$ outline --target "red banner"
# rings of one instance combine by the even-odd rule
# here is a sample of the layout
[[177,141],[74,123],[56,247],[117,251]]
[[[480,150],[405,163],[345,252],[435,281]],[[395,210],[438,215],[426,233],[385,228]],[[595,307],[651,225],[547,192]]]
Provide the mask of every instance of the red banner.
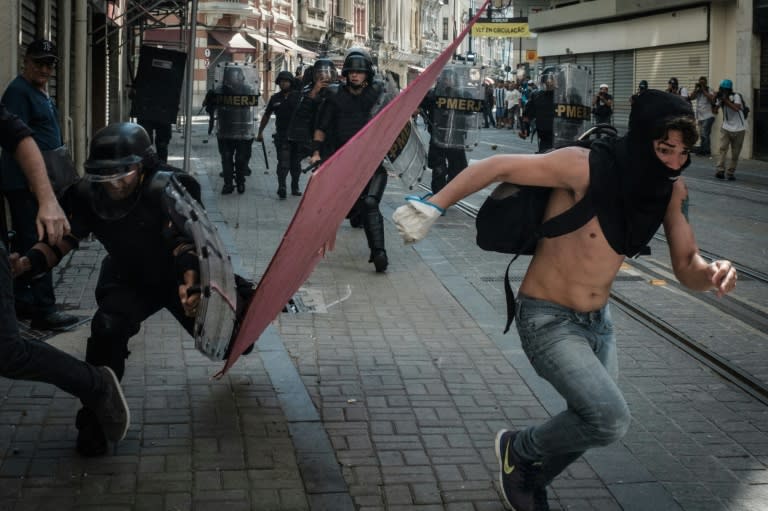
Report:
[[336,232],[402,129],[436,80],[440,72],[456,51],[458,46],[487,7],[490,0],[486,0],[474,17],[457,38],[407,87],[390,102],[351,139],[324,162],[309,180],[300,204],[281,242],[255,292],[226,365],[217,376],[222,376],[232,365],[247,347],[254,343],[313,271],[327,249],[332,248]]

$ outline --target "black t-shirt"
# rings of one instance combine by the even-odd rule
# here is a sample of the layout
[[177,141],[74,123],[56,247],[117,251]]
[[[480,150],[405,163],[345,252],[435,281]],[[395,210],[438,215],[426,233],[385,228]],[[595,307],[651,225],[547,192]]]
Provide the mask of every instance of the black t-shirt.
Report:
[[301,97],[300,91],[289,91],[287,95],[282,92],[279,92],[271,96],[266,108],[264,115],[268,116],[275,112],[276,120],[275,129],[278,134],[283,136],[287,134],[290,124],[291,119]]

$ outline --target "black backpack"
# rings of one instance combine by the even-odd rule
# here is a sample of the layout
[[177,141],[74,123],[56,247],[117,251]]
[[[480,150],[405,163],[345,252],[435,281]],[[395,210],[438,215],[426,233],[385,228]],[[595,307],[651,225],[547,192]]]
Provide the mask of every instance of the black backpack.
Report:
[[[583,198],[569,209],[542,223],[542,220],[553,188],[530,186],[522,186],[501,182],[484,202],[479,210],[476,218],[477,244],[483,250],[500,252],[514,255],[505,272],[504,284],[507,306],[507,320],[504,333],[508,333],[515,316],[515,296],[509,280],[509,270],[513,262],[521,255],[533,255],[540,239],[557,237],[574,231],[586,224],[596,214],[589,189]],[[616,136],[616,129],[609,125],[600,124],[585,132],[574,145],[589,148],[593,140],[589,137]]]
[[744,118],[744,120],[748,119],[749,113],[750,113],[750,109],[749,107],[746,103],[741,93],[735,93],[738,94],[741,100],[742,104],[742,111]]

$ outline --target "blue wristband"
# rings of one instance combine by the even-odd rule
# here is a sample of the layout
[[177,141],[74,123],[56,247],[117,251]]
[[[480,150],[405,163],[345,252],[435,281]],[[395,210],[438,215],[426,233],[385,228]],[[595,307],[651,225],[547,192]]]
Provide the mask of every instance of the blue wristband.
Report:
[[405,198],[408,201],[420,202],[421,203],[432,207],[439,211],[441,215],[445,214],[445,209],[437,205],[426,200],[426,198],[433,196],[431,193],[421,197],[414,195],[410,195]]

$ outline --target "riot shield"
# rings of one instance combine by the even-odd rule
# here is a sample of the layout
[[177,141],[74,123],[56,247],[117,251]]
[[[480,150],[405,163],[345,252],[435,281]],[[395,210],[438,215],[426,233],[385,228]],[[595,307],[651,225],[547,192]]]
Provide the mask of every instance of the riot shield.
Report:
[[377,75],[374,79],[373,86],[379,90],[379,95],[371,110],[370,116],[373,117],[400,92],[396,77],[388,70],[384,75]]
[[180,99],[186,61],[186,53],[173,50],[141,45],[137,73],[134,82],[134,91],[132,101],[131,116],[137,118],[141,121],[145,120],[168,124],[175,124],[180,103]]
[[591,117],[592,79],[592,70],[587,66],[568,63],[558,65],[554,74],[555,87],[554,92],[554,101],[555,115],[553,125],[555,147],[575,141],[584,130]]
[[483,86],[484,72],[481,68],[462,64],[447,64],[442,71],[434,89],[434,102],[431,106],[432,110],[430,117],[432,132],[432,143],[439,147],[471,150],[477,143],[481,118],[484,104],[484,91]]
[[255,118],[259,95],[259,87],[258,70],[255,64],[248,64],[233,62],[225,62],[217,64],[215,75],[214,102],[216,106],[217,124],[217,136],[222,138],[247,140],[255,137],[256,127]]
[[427,154],[424,143],[418,130],[413,120],[410,120],[400,133],[388,152],[384,164],[387,169],[393,172],[411,189],[420,181],[427,166]]
[[175,225],[194,240],[199,260],[201,297],[193,333],[196,348],[211,360],[222,360],[226,358],[236,319],[237,293],[234,273],[230,258],[216,228],[209,219],[204,209],[189,193],[176,177],[172,177],[163,192],[169,196],[164,202],[172,207],[170,214]]

